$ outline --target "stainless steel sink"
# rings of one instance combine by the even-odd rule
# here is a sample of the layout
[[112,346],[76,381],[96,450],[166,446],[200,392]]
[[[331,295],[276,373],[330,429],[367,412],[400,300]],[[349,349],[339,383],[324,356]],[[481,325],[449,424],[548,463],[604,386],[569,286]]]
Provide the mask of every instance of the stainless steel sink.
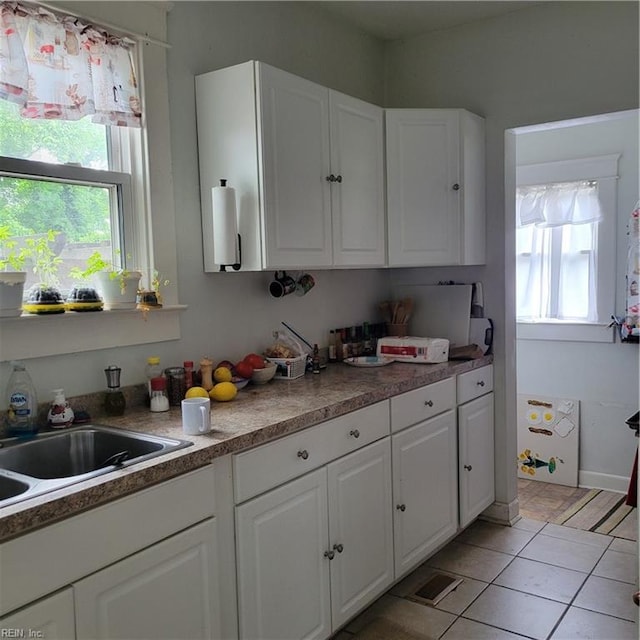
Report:
[[101,426],[92,425],[72,428],[59,432],[42,433],[30,439],[8,438],[0,441],[0,507],[100,475],[189,446],[191,442]]

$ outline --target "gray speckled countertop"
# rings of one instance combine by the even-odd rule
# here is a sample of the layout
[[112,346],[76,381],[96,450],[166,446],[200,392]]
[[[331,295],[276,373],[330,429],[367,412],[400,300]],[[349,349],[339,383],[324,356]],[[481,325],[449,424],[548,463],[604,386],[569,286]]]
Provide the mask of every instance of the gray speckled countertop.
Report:
[[247,385],[231,403],[212,403],[212,432],[199,436],[183,436],[180,409],[176,407],[165,413],[152,413],[146,408],[131,409],[122,417],[95,420],[96,423],[164,436],[193,441],[192,446],[30,499],[0,509],[0,541],[8,539],[202,466],[221,456],[239,451],[411,390],[492,363],[492,357],[487,356],[474,360],[428,365],[397,363],[377,368],[356,368],[342,364],[330,365],[319,375],[308,374],[294,381],[274,380],[265,385]]

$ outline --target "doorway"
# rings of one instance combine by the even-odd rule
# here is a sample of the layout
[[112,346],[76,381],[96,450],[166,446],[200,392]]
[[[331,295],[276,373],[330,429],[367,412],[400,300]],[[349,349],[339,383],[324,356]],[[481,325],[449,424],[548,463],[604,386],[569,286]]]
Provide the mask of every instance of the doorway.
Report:
[[[595,295],[599,309],[592,320],[540,319],[518,322],[516,330],[516,394],[553,405],[548,413],[532,410],[518,419],[538,438],[531,444],[518,441],[519,469],[518,489],[521,513],[552,521],[563,518],[577,505],[595,505],[594,496],[600,496],[603,517],[613,509],[612,505],[626,495],[637,442],[624,420],[636,411],[638,382],[637,347],[620,342],[610,325],[612,315],[624,315],[626,300],[626,238],[628,218],[638,197],[638,110],[512,129],[507,132],[505,167],[507,210],[516,211],[516,187],[523,177],[531,184],[536,172],[550,182],[597,178],[599,192],[612,198],[596,231],[600,263],[595,261]],[[542,445],[563,443],[557,428],[560,416],[557,403],[576,402],[579,412],[576,428],[575,459],[569,461],[568,454],[551,452]],[[512,296],[507,295],[507,304],[522,308],[522,282],[521,278]],[[615,173],[607,168],[594,175],[594,159],[606,159],[615,165]],[[558,483],[559,471],[567,469],[570,461],[575,467],[574,478]],[[515,262],[530,259],[521,248]],[[548,171],[557,169],[565,172],[556,179]],[[505,228],[514,230],[516,223],[514,215]],[[583,257],[589,249],[581,248]]]

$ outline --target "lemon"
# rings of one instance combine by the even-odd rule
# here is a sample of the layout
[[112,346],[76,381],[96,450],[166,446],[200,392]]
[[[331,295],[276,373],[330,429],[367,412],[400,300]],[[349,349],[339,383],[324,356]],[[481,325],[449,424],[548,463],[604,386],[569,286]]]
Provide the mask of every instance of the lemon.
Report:
[[230,370],[226,367],[219,367],[215,369],[213,376],[214,380],[218,383],[225,382],[231,382],[232,378],[232,374]]
[[225,382],[220,382],[213,387],[209,393],[210,398],[216,401],[223,402],[233,400],[237,394],[237,388],[232,382],[224,381]]
[[196,386],[188,389],[185,395],[185,398],[208,397],[209,395],[206,389]]

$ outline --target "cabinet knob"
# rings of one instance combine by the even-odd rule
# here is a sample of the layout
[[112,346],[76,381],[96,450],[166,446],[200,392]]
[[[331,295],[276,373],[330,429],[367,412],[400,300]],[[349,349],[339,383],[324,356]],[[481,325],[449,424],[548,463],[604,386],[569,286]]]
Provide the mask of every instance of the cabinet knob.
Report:
[[324,557],[329,558],[327,559],[331,560],[335,557],[335,553],[333,550],[329,550],[324,552]]
[[298,457],[304,459],[302,460],[306,460],[309,458],[309,454],[307,450],[300,450],[302,451],[298,451],[297,455]]
[[485,382],[482,380],[481,380],[476,383],[477,385],[478,386],[483,387],[485,386]]
[[333,549],[339,553],[342,553],[344,548],[342,544],[338,543],[333,545]]
[[341,183],[343,179],[341,175],[337,175],[339,176],[336,176],[335,181],[339,183]]
[[326,177],[326,181],[330,182],[331,183],[336,182],[337,180],[336,176],[334,174],[330,174],[330,175]]
[[455,183],[452,187],[452,188],[454,191],[458,191],[460,189],[460,185],[457,183]]
[[428,400],[424,402],[424,405],[429,407],[433,407],[434,404],[432,400]]
[[404,504],[398,504],[396,507],[396,509],[402,512],[404,512],[406,509],[406,505]]
[[470,465],[466,465],[465,463],[464,468],[465,470],[470,471],[472,470],[472,466]]
[[354,429],[349,432],[349,435],[357,439],[358,438],[360,437],[360,433],[358,429]]

